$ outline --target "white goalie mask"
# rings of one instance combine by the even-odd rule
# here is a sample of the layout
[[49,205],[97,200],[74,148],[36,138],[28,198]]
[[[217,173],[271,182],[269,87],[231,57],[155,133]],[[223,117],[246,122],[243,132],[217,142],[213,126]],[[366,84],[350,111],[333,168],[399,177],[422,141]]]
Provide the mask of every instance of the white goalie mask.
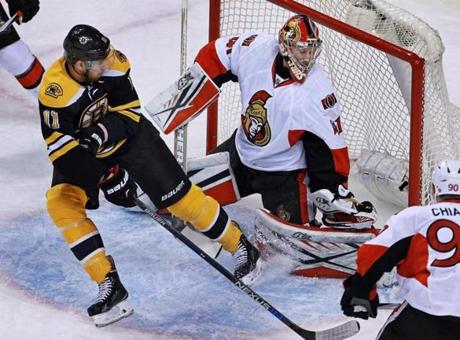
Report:
[[292,75],[299,81],[303,81],[311,68],[320,54],[322,41],[319,37],[319,33],[318,26],[305,15],[295,15],[288,20],[279,31],[279,42],[280,52],[286,61]]
[[460,161],[456,160],[445,160],[438,164],[435,168],[432,174],[433,193],[435,197],[448,195],[453,196],[460,196]]

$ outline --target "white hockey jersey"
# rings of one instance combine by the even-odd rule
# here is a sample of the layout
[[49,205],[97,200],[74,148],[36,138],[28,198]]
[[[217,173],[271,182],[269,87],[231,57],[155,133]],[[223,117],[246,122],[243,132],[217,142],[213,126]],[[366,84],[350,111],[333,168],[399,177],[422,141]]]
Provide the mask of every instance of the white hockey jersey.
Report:
[[447,201],[433,205],[410,207],[395,215],[389,219],[385,228],[377,237],[365,243],[358,252],[358,272],[363,276],[371,272],[380,272],[397,265],[397,271],[406,301],[413,307],[433,315],[448,315],[460,317],[460,201]]
[[282,79],[275,73],[275,59],[279,51],[278,43],[275,37],[262,33],[247,33],[237,37],[226,37],[218,39],[201,50],[196,60],[213,79],[230,74],[237,77],[241,92],[241,101],[244,112],[241,113],[241,123],[236,136],[236,146],[242,163],[251,168],[266,171],[288,171],[307,168],[305,153],[301,138],[305,131],[309,131],[323,140],[332,154],[333,165],[338,172],[348,177],[349,167],[348,152],[341,128],[340,117],[341,112],[334,88],[320,65],[316,63],[303,83]]

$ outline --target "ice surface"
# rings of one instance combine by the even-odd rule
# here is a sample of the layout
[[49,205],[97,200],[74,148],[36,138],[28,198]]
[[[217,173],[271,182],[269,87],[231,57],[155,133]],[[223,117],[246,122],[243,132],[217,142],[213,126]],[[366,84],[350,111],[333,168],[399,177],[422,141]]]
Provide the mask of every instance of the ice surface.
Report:
[[[46,213],[44,194],[50,183],[51,169],[40,132],[36,103],[6,71],[0,70],[1,135],[0,164],[0,293],[0,339],[217,339],[298,338],[289,329],[233,286],[223,277],[144,214],[128,211],[103,203],[100,210],[89,213],[100,229],[107,249],[116,259],[120,275],[128,290],[135,313],[132,317],[106,328],[96,329],[86,314],[86,308],[97,291],[72,255]],[[179,71],[180,21],[180,0],[101,1],[77,0],[70,2],[48,0],[41,2],[41,10],[32,22],[19,27],[20,34],[47,67],[62,54],[62,39],[70,28],[77,23],[88,23],[97,27],[111,38],[113,45],[127,54],[131,61],[133,81],[142,100],[146,101],[177,78]],[[340,315],[338,302],[341,294],[340,282],[336,280],[305,279],[286,275],[286,268],[281,261],[266,271],[253,288],[288,317],[303,326],[320,328],[346,319]],[[404,6],[438,29],[446,47],[444,66],[451,100],[458,105],[460,101],[459,59],[460,51],[457,36],[459,27],[460,5],[457,1],[405,0]],[[207,0],[191,0],[189,18],[189,61],[207,39]],[[355,339],[372,339],[389,312],[382,312],[376,321],[361,322],[362,330]],[[199,126],[204,116],[191,124],[192,155],[200,155],[205,147]],[[396,208],[377,202],[381,224]],[[230,257],[223,255],[220,261],[231,269]],[[361,198],[366,196],[365,190],[355,186],[354,191]],[[381,294],[389,300],[394,299],[394,291]],[[251,216],[245,216],[243,223],[250,224]]]

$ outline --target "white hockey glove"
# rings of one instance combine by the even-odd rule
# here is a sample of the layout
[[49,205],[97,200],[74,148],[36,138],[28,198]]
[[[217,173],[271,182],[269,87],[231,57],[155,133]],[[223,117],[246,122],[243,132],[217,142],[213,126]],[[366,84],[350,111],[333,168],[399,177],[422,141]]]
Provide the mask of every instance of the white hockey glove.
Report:
[[339,185],[337,194],[333,194],[329,189],[322,189],[311,193],[311,198],[315,206],[322,212],[323,216],[322,221],[327,226],[337,228],[343,228],[364,229],[372,227],[376,220],[376,211],[372,203],[367,201],[359,202],[350,191],[341,185]]

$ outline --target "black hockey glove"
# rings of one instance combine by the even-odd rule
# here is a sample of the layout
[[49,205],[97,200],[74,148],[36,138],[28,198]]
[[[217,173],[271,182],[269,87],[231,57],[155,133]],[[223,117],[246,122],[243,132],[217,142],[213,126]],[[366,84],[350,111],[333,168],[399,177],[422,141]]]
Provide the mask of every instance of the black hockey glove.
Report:
[[104,133],[102,129],[99,125],[94,125],[96,126],[91,126],[87,128],[84,128],[78,131],[76,138],[78,139],[79,145],[92,155],[96,155],[97,151],[104,141]]
[[374,211],[374,207],[372,203],[368,201],[364,201],[360,202],[356,199],[353,193],[342,185],[339,185],[337,191],[335,195],[335,199],[342,199],[353,202],[355,206],[357,211],[360,212],[370,213]]
[[369,298],[370,293],[373,288],[364,283],[363,279],[359,273],[355,273],[355,274],[347,278],[343,283],[345,290],[340,302],[343,313],[347,316],[362,318],[366,320],[370,317],[375,318],[377,315],[377,308],[379,303],[379,299],[377,293],[373,299]]
[[[36,15],[39,10],[39,0],[7,0],[9,9],[10,16],[12,16],[18,11],[22,11],[22,22],[26,23],[30,20]],[[19,18],[17,18],[16,21],[19,25],[21,23]]]
[[135,182],[130,177],[127,171],[117,166],[115,166],[111,168],[110,167],[109,171],[99,183],[99,187],[103,192],[106,199],[113,204],[125,207],[132,207],[136,205],[135,202],[137,186]]

